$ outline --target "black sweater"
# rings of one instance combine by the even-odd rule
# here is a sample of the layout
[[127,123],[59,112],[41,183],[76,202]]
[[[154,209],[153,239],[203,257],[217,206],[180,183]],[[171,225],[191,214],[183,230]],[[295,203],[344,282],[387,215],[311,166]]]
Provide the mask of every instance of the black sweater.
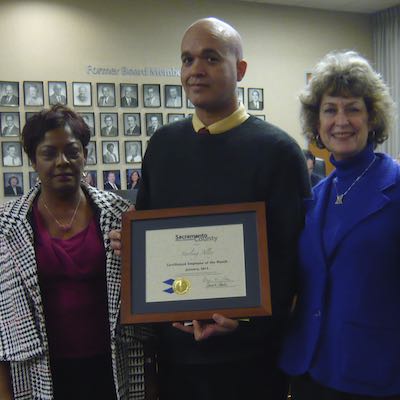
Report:
[[288,315],[294,292],[297,245],[297,239],[303,223],[302,199],[309,194],[309,178],[301,150],[295,141],[281,129],[252,116],[241,125],[222,134],[210,135],[200,135],[195,132],[190,118],[163,127],[154,134],[150,141],[142,164],[142,180],[136,204],[137,210],[259,201],[265,201],[267,210],[267,230],[273,318],[255,318],[241,324],[239,329],[233,334],[211,338],[197,343],[191,335],[181,332],[169,324],[160,324],[161,356],[170,361],[188,363],[202,363],[227,361],[266,355],[273,356],[279,346],[283,324]]

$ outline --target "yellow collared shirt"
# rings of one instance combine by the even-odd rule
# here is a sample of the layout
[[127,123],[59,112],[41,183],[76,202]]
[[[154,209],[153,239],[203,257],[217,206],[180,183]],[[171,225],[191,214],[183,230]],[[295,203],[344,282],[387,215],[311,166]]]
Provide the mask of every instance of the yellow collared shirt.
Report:
[[193,127],[196,132],[203,128],[207,128],[210,134],[220,134],[228,131],[238,126],[248,119],[250,115],[247,113],[243,104],[240,104],[237,110],[227,117],[208,126],[206,126],[201,122],[196,113],[193,116],[192,121]]

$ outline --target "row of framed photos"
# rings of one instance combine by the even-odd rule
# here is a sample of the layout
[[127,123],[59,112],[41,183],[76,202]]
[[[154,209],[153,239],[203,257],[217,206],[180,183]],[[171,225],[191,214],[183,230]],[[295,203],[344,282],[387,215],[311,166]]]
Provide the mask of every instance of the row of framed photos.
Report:
[[[135,190],[139,189],[141,178],[141,169],[133,169],[125,169],[126,179],[126,184],[122,188],[121,177],[121,170],[105,170],[99,173],[95,170],[86,170],[83,179],[90,185],[105,190],[118,190],[122,189]],[[4,190],[3,193],[5,197],[14,197],[24,195],[24,172],[3,172],[3,186]],[[37,182],[38,176],[35,171],[29,171],[28,175],[29,183],[29,188],[33,187]],[[102,178],[100,183],[100,175]]]
[[[116,83],[96,83],[96,94],[92,94],[92,82],[72,82],[72,105],[68,98],[67,81],[49,81],[47,85],[47,99],[49,105],[62,104],[77,107],[91,107],[93,103],[93,97],[95,95],[97,107],[117,107],[117,97],[119,101],[118,106],[124,108],[135,108],[141,105],[146,108],[158,108],[162,106],[161,84],[142,84],[142,99],[139,98],[139,84],[127,83],[120,83],[118,94]],[[43,107],[45,103],[45,90],[43,81],[23,81],[24,106],[33,107]],[[0,107],[18,107],[20,103],[19,82],[0,81]],[[181,85],[169,85],[164,85],[163,104],[165,108],[173,108],[178,109],[183,107],[183,93]],[[247,109],[252,110],[264,110],[263,88],[247,88]],[[239,101],[245,104],[245,90],[242,86],[237,89]],[[186,99],[186,108],[194,108],[190,100]]]
[[[98,144],[101,145],[102,164],[117,164],[121,162],[120,150],[120,146],[124,146],[124,162],[128,164],[137,163],[141,163],[143,157],[142,140],[129,140],[121,142],[118,140],[105,140]],[[5,167],[18,167],[23,166],[22,147],[21,143],[16,141],[5,141],[1,143],[2,159],[2,165]],[[87,148],[88,152],[86,165],[96,165],[98,162],[97,141],[90,141]]]
[[[89,128],[92,136],[99,134],[103,137],[117,137],[121,132],[119,120],[122,118],[122,130],[124,136],[141,136],[143,132],[142,128],[141,113],[122,113],[122,115],[115,112],[102,112],[98,113],[98,123],[96,123],[96,114],[93,112],[78,112],[82,117]],[[21,131],[20,112],[0,112],[0,136],[6,138],[18,137]],[[151,136],[154,132],[164,124],[164,118],[162,113],[145,113],[144,119],[145,131],[147,136]],[[184,113],[168,113],[166,117],[166,123],[171,123],[183,119],[192,115],[191,113],[185,115]],[[27,120],[35,113],[26,111],[25,120]],[[264,120],[266,115],[255,115]],[[95,128],[99,125],[99,129]]]
[[[82,117],[89,128],[92,136],[99,134],[104,137],[117,136],[121,133],[121,124],[122,126],[122,131],[125,136],[140,136],[142,133],[142,121],[141,113],[128,113],[106,112],[95,113],[93,112],[78,112]],[[0,112],[0,133],[2,137],[15,137],[19,136],[21,129],[20,112]],[[144,123],[146,135],[150,136],[160,127],[164,124],[164,120],[163,113],[144,113]],[[186,118],[184,113],[168,113],[166,117],[166,123],[170,123]],[[25,112],[25,119],[26,121],[35,113],[33,112]],[[185,115],[187,116],[193,115],[189,113]],[[122,124],[119,122],[122,118]]]

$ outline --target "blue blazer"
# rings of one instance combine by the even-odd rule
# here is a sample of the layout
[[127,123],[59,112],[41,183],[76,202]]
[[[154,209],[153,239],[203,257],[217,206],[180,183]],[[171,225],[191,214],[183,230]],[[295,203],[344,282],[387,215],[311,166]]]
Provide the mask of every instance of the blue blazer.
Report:
[[330,188],[335,177],[335,172],[314,188],[314,197],[306,202],[307,213],[305,227],[299,242],[300,264],[298,301],[286,336],[280,361],[281,367],[292,376],[309,372],[313,378],[323,385],[345,392],[376,396],[400,395],[400,166],[389,157],[378,153],[375,167],[352,190],[352,204],[339,229],[331,234],[332,248],[330,254],[326,254],[322,242],[322,225]]

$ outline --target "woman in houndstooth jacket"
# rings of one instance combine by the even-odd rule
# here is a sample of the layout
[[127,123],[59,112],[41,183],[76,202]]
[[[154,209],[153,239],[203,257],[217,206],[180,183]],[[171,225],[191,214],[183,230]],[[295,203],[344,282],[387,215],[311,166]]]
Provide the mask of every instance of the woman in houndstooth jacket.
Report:
[[[80,117],[68,108],[58,105],[31,118],[23,129],[22,138],[24,148],[41,180],[27,195],[0,208],[0,399],[83,399],[144,399],[144,351],[141,339],[145,338],[146,332],[135,327],[119,325],[120,260],[111,250],[108,235],[110,229],[121,228],[121,214],[129,208],[129,203],[112,193],[99,191],[81,182],[90,133]],[[129,365],[135,365],[135,371],[129,371]]]

